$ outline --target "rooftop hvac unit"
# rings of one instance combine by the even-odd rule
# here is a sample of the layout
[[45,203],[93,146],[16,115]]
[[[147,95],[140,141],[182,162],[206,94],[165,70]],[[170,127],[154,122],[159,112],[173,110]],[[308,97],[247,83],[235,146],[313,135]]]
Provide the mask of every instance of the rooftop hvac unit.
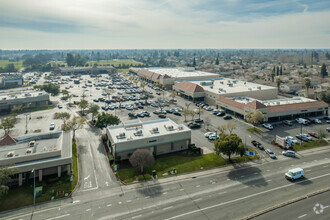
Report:
[[211,89],[213,89],[213,86],[210,86]]
[[248,90],[252,91],[252,88],[248,88]]
[[43,93],[39,92],[41,93],[38,93],[39,96],[43,95]]
[[159,133],[158,127],[156,127],[152,129],[153,133]]
[[7,157],[13,157],[14,155],[14,151],[9,152],[7,153]]
[[280,102],[276,102],[277,105],[280,105]]
[[28,154],[32,153],[32,148],[28,148],[26,151],[26,154]]
[[168,126],[167,128],[169,131],[173,131],[174,129],[175,128],[171,125],[172,126]]
[[34,147],[35,143],[35,141],[30,141],[29,143],[29,147]]
[[142,136],[142,130],[137,130],[139,131],[136,131],[135,135],[138,136]]
[[261,86],[256,87],[260,90],[261,90]]
[[125,137],[125,133],[120,133],[119,136],[116,137],[119,139],[124,139]]
[[233,84],[231,83],[228,84],[229,87],[233,87]]
[[220,84],[224,84],[224,82],[222,81],[220,81]]

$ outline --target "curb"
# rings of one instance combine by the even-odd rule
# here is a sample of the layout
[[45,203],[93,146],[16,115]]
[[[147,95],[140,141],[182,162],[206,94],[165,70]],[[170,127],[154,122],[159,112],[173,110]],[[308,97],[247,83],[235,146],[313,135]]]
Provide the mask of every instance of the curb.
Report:
[[72,195],[76,190],[79,184],[79,166],[78,153],[79,155],[78,150],[78,142],[76,139],[76,144],[77,158],[77,163],[78,175],[77,173],[78,177],[77,183],[75,187],[68,196],[68,197],[72,198]]
[[276,205],[272,207],[267,208],[263,210],[250,215],[240,219],[244,220],[247,220],[252,219],[267,213],[272,211],[286,206],[294,203],[297,202],[301,201],[310,197],[312,197],[326,192],[330,191],[330,187],[323,189],[304,195],[306,196],[298,197],[297,198],[281,203]]

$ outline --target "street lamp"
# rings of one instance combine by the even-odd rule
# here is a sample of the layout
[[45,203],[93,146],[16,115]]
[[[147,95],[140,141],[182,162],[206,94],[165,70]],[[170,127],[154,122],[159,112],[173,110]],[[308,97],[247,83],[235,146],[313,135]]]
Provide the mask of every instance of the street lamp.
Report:
[[[250,138],[252,137],[250,135],[245,135],[245,141],[244,148],[245,146],[245,151],[247,150],[246,141],[246,137],[248,136]],[[246,160],[246,151],[245,153],[244,151],[245,157],[245,162]]]
[[30,114],[28,113],[23,114],[26,116],[26,124],[25,128],[26,126],[25,134],[29,133],[28,132],[27,127],[28,123],[27,116]]
[[35,209],[35,207],[36,193],[35,192],[35,171],[36,173],[35,168],[32,168],[34,169],[30,172],[34,174],[34,190],[33,199],[34,197],[33,203]]

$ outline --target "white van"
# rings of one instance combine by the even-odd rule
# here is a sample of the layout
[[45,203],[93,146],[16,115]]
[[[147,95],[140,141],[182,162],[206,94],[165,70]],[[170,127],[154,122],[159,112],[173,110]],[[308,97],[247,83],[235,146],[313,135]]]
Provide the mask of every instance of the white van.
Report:
[[285,174],[285,178],[292,181],[296,179],[303,178],[305,177],[304,170],[301,168],[295,168],[290,170],[286,173]]
[[296,120],[299,124],[308,125],[308,121],[305,119],[301,118],[297,118]]

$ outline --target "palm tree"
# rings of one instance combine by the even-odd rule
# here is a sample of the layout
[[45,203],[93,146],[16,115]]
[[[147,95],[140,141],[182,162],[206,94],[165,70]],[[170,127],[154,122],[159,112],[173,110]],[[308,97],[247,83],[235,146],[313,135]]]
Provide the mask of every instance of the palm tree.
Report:
[[278,90],[280,90],[280,86],[282,82],[283,81],[279,78],[277,78],[276,81],[277,86]]
[[305,78],[305,82],[306,92],[306,97],[308,97],[309,91],[309,89],[311,85],[311,80],[309,78]]

